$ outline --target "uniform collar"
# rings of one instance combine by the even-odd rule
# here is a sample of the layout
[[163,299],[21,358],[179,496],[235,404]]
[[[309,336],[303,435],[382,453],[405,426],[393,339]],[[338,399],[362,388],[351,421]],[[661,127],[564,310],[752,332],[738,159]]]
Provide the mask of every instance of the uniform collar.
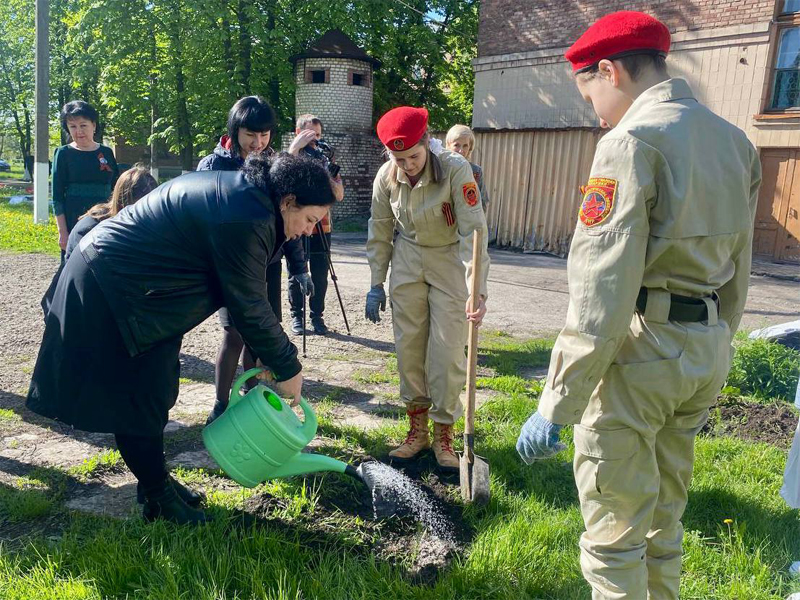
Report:
[[644,112],[655,104],[664,102],[668,102],[682,100],[696,100],[696,99],[689,85],[685,80],[678,78],[672,78],[654,85],[646,90],[638,97],[634,101],[620,122],[617,126],[636,118],[640,114]]
[[[431,181],[432,163],[432,154],[429,150],[425,166],[421,176],[415,187],[419,187],[427,185]],[[398,183],[403,183],[407,185],[411,188],[411,184],[406,174],[401,169],[397,168],[397,172],[396,179]]]

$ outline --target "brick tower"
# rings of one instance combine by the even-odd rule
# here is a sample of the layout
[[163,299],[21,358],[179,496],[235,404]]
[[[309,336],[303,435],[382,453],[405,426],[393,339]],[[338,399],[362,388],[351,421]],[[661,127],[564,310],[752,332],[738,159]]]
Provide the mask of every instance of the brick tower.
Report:
[[[334,29],[326,33],[301,53],[289,57],[293,64],[296,85],[295,116],[311,112],[323,122],[323,137],[336,151],[336,163],[340,165],[345,192],[345,200],[334,207],[334,214],[338,219],[364,217],[369,213],[373,180],[384,159],[382,155],[383,148],[374,132],[373,121],[373,70],[381,66],[381,62],[370,56],[340,30]],[[294,134],[284,136],[283,147],[287,148]]]

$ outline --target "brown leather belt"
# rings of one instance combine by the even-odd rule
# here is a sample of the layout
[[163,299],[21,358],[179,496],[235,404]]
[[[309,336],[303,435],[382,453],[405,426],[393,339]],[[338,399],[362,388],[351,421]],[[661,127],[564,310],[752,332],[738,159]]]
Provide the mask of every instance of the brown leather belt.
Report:
[[[704,299],[700,298],[683,296],[675,294],[670,294],[670,307],[668,319],[671,321],[682,322],[700,322],[708,320],[708,308]],[[639,292],[636,302],[636,311],[643,315],[645,312],[647,304],[647,288],[642,287]],[[719,298],[716,292],[713,292],[710,297],[715,303],[719,314],[720,305]]]

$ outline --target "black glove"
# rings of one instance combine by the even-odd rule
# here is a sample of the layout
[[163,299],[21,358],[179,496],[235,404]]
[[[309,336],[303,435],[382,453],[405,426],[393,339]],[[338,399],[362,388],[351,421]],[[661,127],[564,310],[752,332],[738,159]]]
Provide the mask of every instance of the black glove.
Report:
[[315,290],[313,282],[309,274],[307,273],[300,273],[289,278],[289,281],[298,284],[304,296],[308,296],[310,297],[314,295]]
[[368,293],[366,299],[366,307],[365,314],[366,318],[374,323],[380,322],[380,318],[379,311],[385,311],[386,305],[386,295],[382,284],[379,284],[372,287]]

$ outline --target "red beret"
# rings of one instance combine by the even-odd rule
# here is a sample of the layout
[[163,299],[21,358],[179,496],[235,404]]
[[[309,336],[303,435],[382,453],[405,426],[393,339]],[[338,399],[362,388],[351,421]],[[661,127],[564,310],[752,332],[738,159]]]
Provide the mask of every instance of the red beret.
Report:
[[666,56],[670,48],[670,33],[665,25],[653,17],[644,13],[632,11],[620,11],[605,16],[596,21],[569,49],[564,56],[572,64],[573,72],[578,72],[594,65],[603,59],[614,59],[627,55],[651,52]]
[[424,108],[418,108],[402,106],[393,109],[384,114],[377,123],[377,134],[382,143],[390,150],[399,151],[408,150],[418,143],[427,130],[428,118],[428,111]]

